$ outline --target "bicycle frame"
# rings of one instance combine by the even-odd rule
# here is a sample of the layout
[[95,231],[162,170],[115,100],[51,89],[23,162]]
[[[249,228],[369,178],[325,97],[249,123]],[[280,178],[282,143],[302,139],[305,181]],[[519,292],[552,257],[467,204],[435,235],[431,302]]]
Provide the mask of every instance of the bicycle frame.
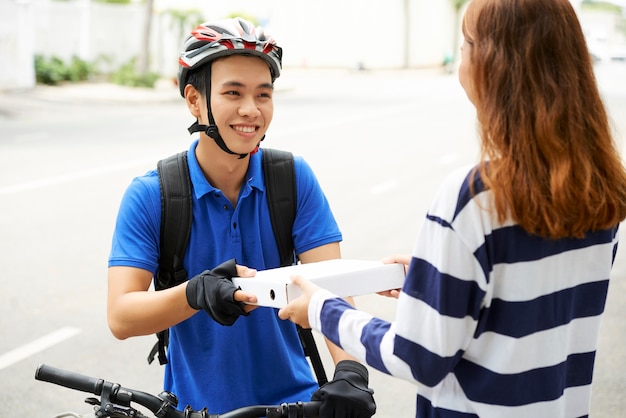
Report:
[[123,387],[118,384],[42,364],[36,370],[35,379],[80,391],[100,396],[100,399],[89,397],[84,402],[94,405],[94,412],[82,415],[69,412],[58,415],[54,418],[70,417],[75,418],[149,418],[132,407],[132,403],[143,406],[149,410],[158,418],[259,418],[263,417],[272,418],[319,418],[319,402],[311,401],[305,402],[283,403],[279,405],[259,405],[244,407],[222,414],[210,414],[206,408],[196,411],[188,407],[183,411],[177,410],[178,400],[174,394],[165,391],[156,396],[144,392]]

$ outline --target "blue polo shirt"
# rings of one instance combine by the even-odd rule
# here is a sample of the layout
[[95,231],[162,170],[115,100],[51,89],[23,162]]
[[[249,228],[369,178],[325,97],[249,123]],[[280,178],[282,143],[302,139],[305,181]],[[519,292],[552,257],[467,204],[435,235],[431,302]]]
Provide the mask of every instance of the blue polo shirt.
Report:
[[[239,319],[230,327],[218,325],[203,310],[170,329],[169,364],[165,366],[164,389],[175,393],[179,399],[179,409],[189,405],[196,410],[207,406],[211,414],[220,414],[236,408],[256,404],[275,404],[309,399],[317,384],[302,350],[294,324],[278,319],[276,309],[262,307]],[[204,176],[195,157],[197,141],[192,144],[188,154],[188,162],[193,191],[193,219],[190,241],[184,261],[188,276],[192,277],[229,259],[236,258],[238,263],[260,270],[278,267],[280,262],[269,214],[262,167],[262,149],[252,156],[236,207],[217,189],[210,185]],[[129,266],[147,270],[155,274],[158,266],[161,207],[157,170],[153,170],[131,182],[122,199],[113,237],[109,266]],[[293,229],[294,246],[298,254],[325,244],[341,241],[342,237],[327,200],[310,166],[300,157],[295,157],[297,208]]]

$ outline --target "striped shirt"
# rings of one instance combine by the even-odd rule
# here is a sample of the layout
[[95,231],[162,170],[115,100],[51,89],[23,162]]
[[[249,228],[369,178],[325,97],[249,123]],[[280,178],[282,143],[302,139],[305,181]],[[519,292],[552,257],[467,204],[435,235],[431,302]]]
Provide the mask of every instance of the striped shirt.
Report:
[[315,292],[309,307],[311,325],[345,350],[380,371],[414,382],[417,386],[416,417],[580,417],[589,415],[592,376],[600,321],[605,306],[610,272],[617,247],[617,229],[588,233],[584,238],[550,240],[528,234],[518,225],[511,221],[500,223],[485,209],[493,206],[493,196],[476,176],[473,197],[470,191],[468,168],[449,175],[438,193],[419,232],[404,286],[398,301],[396,319],[390,323],[354,309],[325,290]]

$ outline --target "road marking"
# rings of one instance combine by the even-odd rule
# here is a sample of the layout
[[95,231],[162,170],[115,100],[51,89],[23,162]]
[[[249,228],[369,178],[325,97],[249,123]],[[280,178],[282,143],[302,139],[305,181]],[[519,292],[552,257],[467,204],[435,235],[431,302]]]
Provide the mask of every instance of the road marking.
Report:
[[0,370],[12,365],[33,355],[55,345],[80,333],[80,329],[69,327],[65,327],[60,329],[31,342],[6,353],[0,356]]
[[389,180],[387,181],[379,184],[375,186],[371,189],[371,194],[376,195],[382,194],[398,187],[398,183],[394,180]]
[[[157,157],[148,157],[133,161],[97,168],[63,174],[8,186],[0,187],[0,196],[52,186],[111,173],[136,167],[142,165],[151,165],[156,169],[156,162],[164,157],[162,155]],[[365,120],[370,120],[387,115],[396,115],[399,113],[412,111],[411,107],[404,104],[399,105],[389,106],[383,110],[379,109],[364,112],[360,112],[334,119],[327,119],[312,126],[299,126],[275,131],[271,134],[273,138],[283,138],[293,136],[311,129],[325,129],[337,126],[346,125],[350,123]]]
[[157,158],[147,158],[145,159],[131,161],[124,163],[70,173],[17,184],[12,186],[0,187],[0,196],[12,193],[26,191],[73,181],[111,173],[136,167],[142,165],[152,164],[156,167]]
[[[116,172],[123,170],[134,168],[141,165],[151,165],[156,169],[156,162],[164,157],[162,155],[158,157],[153,156],[114,165],[63,174],[8,186],[0,187],[0,196],[47,187]],[[383,110],[377,109],[365,112],[361,112],[335,119],[328,119],[322,122],[317,123],[313,126],[301,126],[275,131],[272,135],[273,138],[283,138],[293,136],[311,129],[325,129],[337,126],[346,125],[350,123],[365,120],[369,120],[386,115],[396,115],[402,112],[408,112],[412,111],[410,106],[402,105],[391,106]]]
[[442,156],[436,161],[441,165],[449,165],[453,163],[454,163],[460,159],[458,154],[447,154]]
[[289,138],[304,132],[323,129],[333,128],[339,126],[349,127],[352,122],[360,122],[364,120],[370,121],[380,119],[384,116],[393,115],[397,115],[400,113],[410,113],[414,111],[411,107],[404,103],[400,105],[390,106],[380,109],[375,109],[367,111],[358,112],[341,116],[336,118],[326,118],[320,121],[316,121],[315,125],[298,126],[286,128],[279,128],[272,131],[272,139],[285,137]]

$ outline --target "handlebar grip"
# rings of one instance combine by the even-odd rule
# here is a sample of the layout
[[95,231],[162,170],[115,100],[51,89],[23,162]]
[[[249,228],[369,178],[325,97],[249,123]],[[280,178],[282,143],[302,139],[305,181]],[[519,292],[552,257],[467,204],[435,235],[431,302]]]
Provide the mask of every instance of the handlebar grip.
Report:
[[42,364],[38,366],[35,375],[35,379],[38,380],[55,384],[72,389],[97,395],[101,395],[104,382],[104,380],[86,376],[84,375]]

